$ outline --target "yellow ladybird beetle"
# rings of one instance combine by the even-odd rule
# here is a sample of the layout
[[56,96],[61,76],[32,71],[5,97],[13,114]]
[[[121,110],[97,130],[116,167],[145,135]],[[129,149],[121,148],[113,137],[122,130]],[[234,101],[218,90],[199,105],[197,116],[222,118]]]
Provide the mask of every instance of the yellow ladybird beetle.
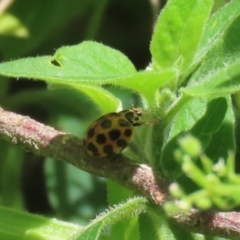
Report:
[[104,115],[96,120],[90,125],[85,134],[83,142],[84,149],[86,154],[91,157],[103,157],[112,156],[117,153],[119,153],[125,149],[133,136],[135,126],[139,126],[144,124],[148,124],[156,121],[149,122],[145,122],[141,121],[142,113],[143,113],[142,109],[132,107],[132,109],[120,111],[121,112],[112,112]]

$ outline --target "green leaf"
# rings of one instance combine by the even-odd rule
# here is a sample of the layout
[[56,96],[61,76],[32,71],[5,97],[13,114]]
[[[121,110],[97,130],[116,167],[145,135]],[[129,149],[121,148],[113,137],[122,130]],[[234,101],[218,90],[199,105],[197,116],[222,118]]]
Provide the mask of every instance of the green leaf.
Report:
[[99,43],[89,41],[85,41],[78,45],[67,47],[63,47],[57,50],[54,56],[53,61],[60,67],[63,72],[73,76],[73,80],[78,81],[78,78],[74,78],[74,74],[82,76],[82,82],[85,77],[89,80],[87,77],[104,78],[119,75],[131,74],[136,72],[135,68],[128,58],[120,52],[104,45]]
[[[204,109],[204,101],[200,101],[197,99],[192,99],[182,110],[179,118],[175,119],[172,125],[172,132],[168,135],[170,136],[169,140],[165,145],[162,151],[161,162],[161,166],[167,175],[173,177],[177,177],[181,172],[181,164],[175,160],[174,153],[178,149],[179,145],[179,139],[185,136],[187,131],[191,134],[196,137],[200,140],[202,144],[203,150],[207,147],[211,139],[213,133],[215,133],[220,127],[225,117],[227,109],[227,103],[225,98],[219,98],[211,101],[207,104],[207,108],[205,114],[201,117],[202,114],[200,114]],[[202,108],[198,112],[196,107]],[[189,111],[186,114],[186,109]],[[183,117],[185,112],[185,118]]]
[[222,35],[226,32],[227,28],[233,23],[240,14],[240,9],[239,0],[233,0],[229,2],[222,8],[208,19],[208,20],[205,27],[203,36],[200,43],[199,49],[195,57],[194,62],[195,65],[199,63],[210,49],[212,49],[216,44],[216,43],[222,39]]
[[209,134],[213,133],[217,131],[221,125],[225,117],[228,105],[227,104],[226,98],[221,97],[221,98],[214,99],[208,103],[206,112],[204,116],[198,121],[192,129],[191,131],[195,136],[198,135]]
[[175,86],[177,77],[177,73],[175,69],[171,68],[167,69],[166,69],[159,71],[142,71],[132,75],[126,76],[119,78],[114,82],[112,81],[113,84],[131,89],[136,92],[137,92],[141,95],[143,102],[144,107],[146,108],[150,107],[151,108],[158,106],[158,98],[159,96],[158,89],[171,86]]
[[212,7],[213,1],[209,0],[192,0],[186,1],[170,0],[161,13],[159,18],[152,38],[151,47],[151,51],[153,58],[153,64],[156,69],[174,66],[178,65],[179,72],[185,72],[192,62],[202,36],[204,27]]
[[[151,239],[155,240],[159,239],[176,240],[182,240],[184,239],[193,240],[194,238],[190,231],[187,231],[183,229],[176,224],[172,223],[163,212],[162,214],[158,209],[150,208],[151,207],[147,208],[147,213],[143,215],[148,215],[149,218],[151,222],[151,226],[148,226],[150,224],[145,224],[150,228],[147,228],[146,230],[142,229],[146,226],[142,225],[141,231],[143,238],[141,238],[142,240],[147,239]],[[148,231],[150,230],[150,234],[154,235],[153,234],[152,232],[154,232],[155,237],[153,238],[146,238],[147,234],[147,230]],[[142,224],[144,223],[143,218],[142,220]]]
[[160,168],[165,171],[168,176],[178,176],[180,168],[179,163],[176,162],[174,156],[174,152],[178,147],[178,138],[185,136],[186,132],[190,130],[194,125],[204,114],[206,107],[207,103],[207,99],[193,98],[187,102],[180,108],[178,109],[177,113],[173,119],[169,122],[165,129],[164,133],[165,137],[160,157],[156,158],[157,159],[161,158],[158,162]]
[[82,228],[78,225],[74,224],[56,220],[57,219],[51,219],[36,215],[23,212],[20,212],[0,206],[0,239],[12,239],[23,240],[27,239],[32,240],[37,239],[41,240],[42,239],[57,240],[76,239],[77,235],[77,232]]
[[[111,235],[113,240],[132,239],[137,240],[139,239],[138,220],[138,216],[133,216],[135,217],[128,218],[123,221],[118,222],[111,227]],[[130,198],[133,197],[133,192],[108,179],[107,181],[107,185],[108,205],[113,206],[120,203],[121,202],[125,201]]]
[[[130,61],[123,55],[117,51],[99,44],[91,42],[85,42],[79,45],[70,47],[64,47],[58,50],[53,58],[49,57],[45,57],[31,58],[14,61],[15,62],[4,63],[0,66],[2,74],[8,76],[29,78],[45,80],[49,84],[52,86],[63,86],[76,89],[85,93],[97,103],[101,108],[103,113],[114,111],[119,108],[119,101],[114,96],[104,89],[97,86],[102,84],[104,79],[112,79],[113,76],[117,76],[136,71]],[[111,81],[106,81],[103,83],[111,83]]]
[[72,88],[83,92],[89,96],[94,102],[97,106],[98,105],[102,113],[103,114],[115,111],[120,108],[121,110],[121,102],[113,95],[108,91],[100,87],[88,85],[83,85],[79,86],[77,85],[73,85]]
[[181,132],[190,130],[199,119],[204,115],[208,101],[206,98],[202,98],[196,99],[198,98],[192,98],[187,102],[180,109],[179,108],[177,113],[172,120],[168,123],[168,127],[167,128],[171,130],[166,134],[165,144],[169,139],[170,139],[174,137]]
[[63,47],[59,49],[53,57],[49,56],[45,57],[27,58],[0,64],[0,73],[3,75],[13,77],[18,77],[34,79],[40,79],[45,81],[49,84],[66,85],[73,86],[79,84],[85,84],[98,85],[111,83],[111,79],[116,80],[116,77],[124,76],[136,73],[135,69],[131,62],[122,54],[115,50],[98,43],[92,42],[83,42],[81,44],[69,47]]
[[227,107],[225,116],[221,126],[220,127],[213,135],[211,140],[206,150],[206,155],[211,158],[214,162],[218,161],[220,158],[227,159],[229,155],[229,151],[235,152],[236,148],[235,140],[235,136],[234,132],[235,128],[235,119],[232,107],[231,98],[230,96],[229,96],[226,103],[227,103]]
[[140,233],[141,240],[151,239],[152,240],[158,240],[160,239],[158,235],[159,227],[157,222],[155,218],[154,220],[148,213],[143,213],[139,215],[139,219]]
[[38,79],[46,81],[52,88],[61,87],[67,87],[76,89],[85,93],[97,103],[101,107],[103,112],[114,111],[119,108],[119,101],[111,94],[99,86],[106,84],[111,84],[127,88],[139,93],[143,98],[145,107],[149,105],[154,108],[157,104],[158,88],[173,84],[176,80],[176,72],[172,69],[167,69],[160,71],[143,71],[138,73],[130,61],[122,53],[98,43],[87,41],[75,46],[60,48],[56,53],[53,58],[49,56],[47,57],[28,58],[0,64],[0,74],[13,77],[20,77],[32,79]]
[[226,94],[230,94],[240,90],[240,84],[239,80],[240,74],[240,67],[239,69],[240,62],[239,58],[240,50],[240,44],[239,40],[240,36],[240,17],[235,20],[228,30],[217,44],[208,54],[205,58],[205,60],[195,74],[193,74],[187,87],[181,89],[181,92],[188,95],[193,97],[212,96],[222,96]]
[[140,197],[138,198],[134,198],[129,200],[125,203],[120,204],[112,208],[108,211],[102,214],[91,222],[90,224],[85,227],[79,232],[80,234],[79,240],[92,239],[98,239],[100,233],[105,226],[114,224],[117,222],[133,216],[138,215],[142,212],[145,211],[146,206],[145,205],[147,201],[145,198]]

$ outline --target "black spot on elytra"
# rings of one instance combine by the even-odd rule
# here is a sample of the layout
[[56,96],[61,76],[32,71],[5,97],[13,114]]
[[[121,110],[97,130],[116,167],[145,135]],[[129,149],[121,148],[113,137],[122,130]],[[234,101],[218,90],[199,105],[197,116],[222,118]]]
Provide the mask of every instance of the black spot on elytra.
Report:
[[121,133],[118,129],[114,129],[112,130],[108,133],[111,140],[113,141],[119,139],[121,135]]
[[93,152],[94,153],[98,153],[98,149],[97,148],[92,142],[90,142],[87,147],[88,150]]
[[99,157],[99,153],[98,150],[94,144],[90,142],[87,147],[88,150],[91,151],[94,157]]
[[112,155],[113,151],[113,146],[111,145],[107,145],[103,147],[104,154],[105,153],[108,155]]
[[131,124],[127,121],[123,119],[119,119],[118,121],[118,125],[122,127],[129,127]]
[[134,115],[134,113],[132,112],[127,112],[125,115],[125,116],[128,120],[128,121],[132,123]]
[[132,130],[130,129],[126,129],[124,133],[124,136],[129,137],[132,135]]
[[121,139],[120,139],[118,140],[117,141],[117,145],[118,147],[125,148],[127,146],[127,142],[125,140]]
[[94,128],[92,128],[88,130],[87,137],[90,138],[94,136],[95,132]]
[[108,129],[111,128],[112,124],[112,120],[108,119],[107,119],[103,120],[103,122],[101,123],[101,127],[104,129]]
[[98,134],[96,137],[96,142],[99,144],[104,144],[106,142],[106,138],[104,134]]
[[134,120],[135,121],[139,121],[139,117],[135,117]]

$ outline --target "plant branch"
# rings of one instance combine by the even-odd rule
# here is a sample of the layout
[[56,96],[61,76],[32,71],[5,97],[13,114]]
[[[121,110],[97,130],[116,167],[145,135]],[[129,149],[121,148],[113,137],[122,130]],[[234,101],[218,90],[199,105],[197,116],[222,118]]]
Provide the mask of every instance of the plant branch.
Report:
[[42,124],[28,117],[6,111],[0,108],[0,139],[13,142],[15,144],[21,146],[35,154],[49,157],[67,162],[81,169],[99,176],[109,178],[134,191],[149,198],[155,203],[160,204],[160,205],[169,198],[167,193],[168,185],[166,179],[162,178],[157,179],[156,175],[151,168],[143,164],[139,165],[132,162],[128,159],[121,155],[116,155],[113,159],[105,158],[91,158],[85,155],[83,148],[82,141],[78,138],[70,134],[56,130],[51,127]]
[[[141,195],[145,196],[153,203],[157,205],[162,206],[166,201],[171,199],[168,193],[168,189],[169,183],[167,179],[159,173],[154,172],[152,168],[144,164],[138,164],[134,163],[129,159],[121,155],[114,158],[104,158],[96,159],[87,157],[84,152],[81,140],[73,135],[53,129],[52,127],[46,126],[28,117],[4,110],[0,107],[0,139],[2,139],[23,147],[36,154],[49,157],[70,163],[78,168],[97,175],[111,179]],[[181,214],[172,218],[186,229],[203,234],[207,234],[225,237],[240,237],[240,213],[236,212],[202,212],[193,209],[188,215]]]

